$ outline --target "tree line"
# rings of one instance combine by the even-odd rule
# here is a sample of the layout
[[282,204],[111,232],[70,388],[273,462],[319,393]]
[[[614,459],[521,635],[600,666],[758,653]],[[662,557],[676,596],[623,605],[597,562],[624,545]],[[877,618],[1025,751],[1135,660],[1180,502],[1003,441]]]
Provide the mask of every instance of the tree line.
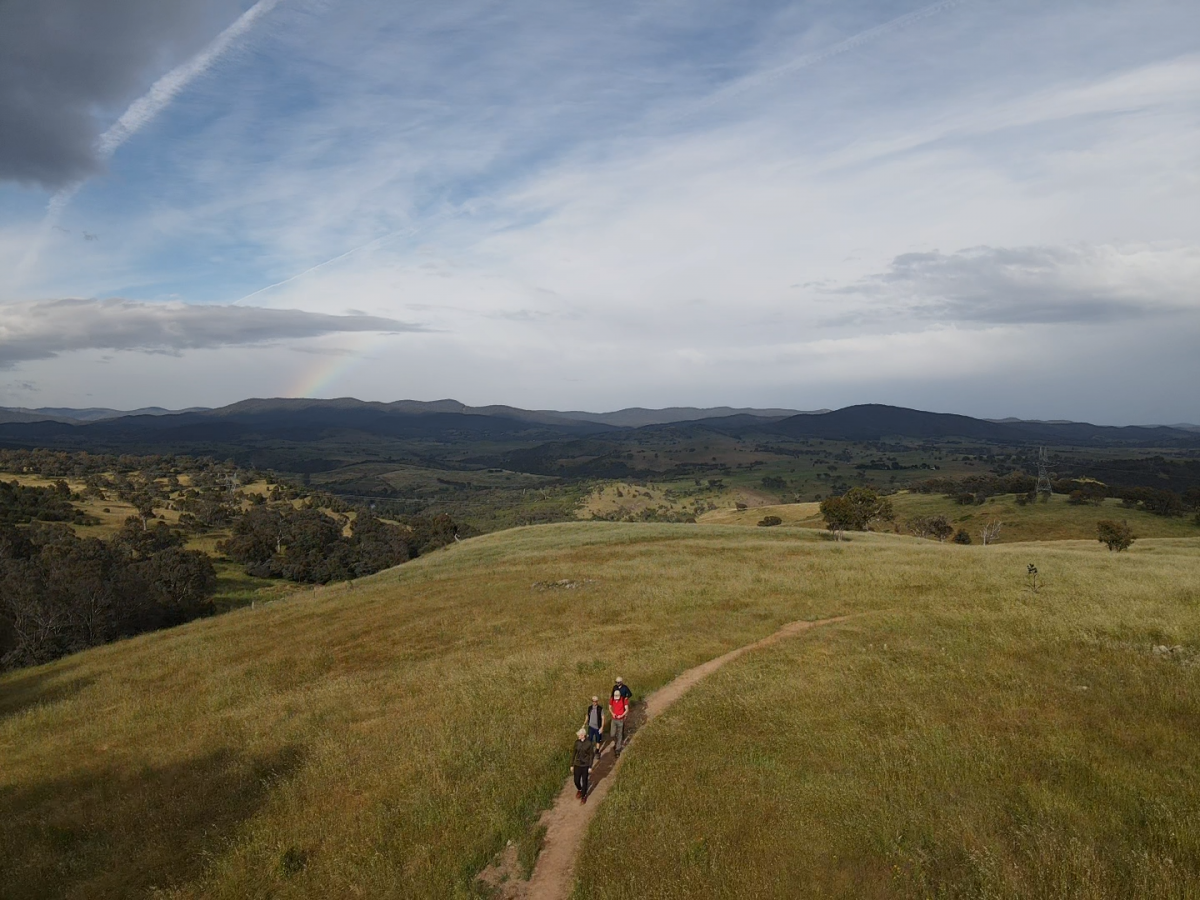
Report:
[[[233,464],[179,457],[117,457],[37,451],[0,451],[0,465],[20,472],[60,478],[50,487],[0,481],[0,668],[34,665],[89,647],[213,614],[217,575],[211,558],[201,551],[184,549],[190,536],[228,529],[229,537],[217,550],[244,567],[248,574],[305,583],[325,583],[366,576],[475,533],[446,515],[418,516],[391,523],[334,498],[284,483],[267,474],[241,472]],[[74,504],[90,501],[101,503],[116,499],[132,505],[136,511],[110,540],[78,536],[70,526],[99,524]],[[266,492],[244,490],[247,481],[266,483]],[[174,526],[164,521],[163,510],[175,511]],[[84,482],[82,489],[72,490],[66,478]]]
[[0,668],[39,664],[76,651],[140,633],[178,624],[213,613],[211,598],[217,580],[212,561],[203,552],[183,549],[182,535],[160,523],[149,529],[133,516],[111,541],[79,537],[65,525],[35,521],[28,527],[0,524]]

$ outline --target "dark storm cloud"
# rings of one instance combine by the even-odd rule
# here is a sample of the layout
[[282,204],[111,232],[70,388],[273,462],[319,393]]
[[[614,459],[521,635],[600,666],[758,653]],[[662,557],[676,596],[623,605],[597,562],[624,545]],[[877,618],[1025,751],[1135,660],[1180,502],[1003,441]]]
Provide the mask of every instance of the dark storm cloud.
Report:
[[119,299],[103,300],[61,299],[2,305],[0,309],[0,369],[19,362],[53,357],[65,352],[94,349],[131,350],[174,353],[194,349],[261,343],[275,340],[306,338],[341,332],[412,332],[425,330],[422,325],[366,315],[327,315],[294,310],[230,306],[201,306],[178,303],[144,303]]
[[235,0],[0,0],[0,180],[58,187],[92,173],[100,165],[93,148],[97,136],[128,104],[164,72],[193,54],[238,16],[242,5]]
[[894,258],[888,269],[848,286],[827,291],[872,300],[875,311],[944,321],[1000,325],[1064,323],[1092,324],[1197,308],[1192,279],[1199,259],[1196,248],[1152,249],[1122,249],[1109,246],[999,248],[983,246],[946,254],[937,251],[905,254]]

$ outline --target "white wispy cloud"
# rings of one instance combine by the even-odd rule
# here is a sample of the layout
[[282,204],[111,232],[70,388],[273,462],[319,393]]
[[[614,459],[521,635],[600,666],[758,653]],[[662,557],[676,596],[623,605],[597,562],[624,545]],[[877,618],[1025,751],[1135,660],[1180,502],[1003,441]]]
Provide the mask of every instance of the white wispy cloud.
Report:
[[[825,378],[838,354],[887,383],[888,363],[915,379],[925,347],[974,371],[1014,361],[1029,343],[1012,335],[1045,328],[1070,345],[1085,328],[1091,348],[1137,321],[1181,335],[1192,325],[1200,195],[1200,61],[1185,34],[1200,23],[1200,9],[1178,0],[1148,7],[1118,0],[1102,6],[879,1],[814,8],[792,2],[641,5],[615,8],[533,1],[394,8],[369,1],[351,11],[279,8],[254,57],[230,55],[228,66],[180,96],[172,132],[155,145],[130,140],[113,160],[114,173],[138,185],[139,203],[114,180],[89,184],[29,285],[43,296],[115,294],[253,304],[335,315],[352,307],[399,321],[418,314],[431,330],[346,377],[339,392],[368,392],[380,384],[420,386],[438,359],[497,394],[463,399],[523,402],[524,393],[598,382],[614,404],[667,402],[723,402],[826,406],[832,398],[765,396],[780,380],[836,392],[861,377]],[[1060,351],[1033,362],[1065,384],[1080,356]],[[921,394],[931,406],[944,388],[932,368]],[[145,154],[152,167],[122,169],[122,154]],[[611,361],[614,371],[599,363],[580,375],[581,356]],[[101,237],[85,247],[76,236],[85,227]]]

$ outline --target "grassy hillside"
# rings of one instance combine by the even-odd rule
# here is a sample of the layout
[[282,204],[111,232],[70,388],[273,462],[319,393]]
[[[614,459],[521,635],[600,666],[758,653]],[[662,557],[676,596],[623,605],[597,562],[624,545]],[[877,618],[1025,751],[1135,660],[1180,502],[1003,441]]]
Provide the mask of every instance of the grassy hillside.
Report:
[[[957,528],[964,528],[978,541],[978,533],[990,520],[999,519],[1003,524],[998,543],[1096,539],[1096,521],[1103,519],[1127,521],[1138,537],[1200,537],[1200,530],[1192,516],[1164,517],[1140,510],[1124,508],[1120,500],[1109,498],[1098,504],[1071,505],[1065,496],[1056,493],[1048,502],[1018,505],[1014,494],[993,497],[981,505],[961,505],[941,495],[902,492],[890,496],[896,516],[894,526],[903,532],[907,521],[923,516],[944,515]],[[743,510],[719,509],[704,514],[697,520],[704,524],[755,525],[766,515],[779,516],[785,525],[819,528],[825,527],[817,502],[768,506]]]
[[[468,894],[474,875],[508,839],[522,840],[565,774],[565,747],[589,697],[621,673],[641,692],[668,680],[684,668],[773,630],[785,620],[846,610],[864,601],[790,588],[809,557],[834,559],[823,543],[679,527],[578,525],[521,530],[467,541],[368,580],[299,594],[289,600],[109,646],[0,679],[0,865],[5,896],[127,897],[169,887],[168,897],[343,896],[449,897]],[[580,583],[576,589],[539,586],[564,579]]]
[[[735,662],[698,687],[648,730],[598,814],[582,856],[578,897],[1114,898],[1200,896],[1200,791],[1193,776],[1200,762],[1200,578],[1200,542],[1158,541],[1121,556],[1087,545],[968,548],[956,558],[941,547],[903,549],[904,558],[946,571],[957,582],[948,591],[931,571],[914,604],[895,597],[892,610],[845,623],[820,638],[792,641]],[[891,569],[899,548],[875,543],[846,553]],[[1036,594],[1022,583],[1021,572],[1032,559],[1046,581]]]
[[[566,750],[589,697],[621,673],[640,696],[687,668],[797,619],[876,611],[736,665],[645,732],[597,824],[584,868],[593,896],[794,896],[797,884],[849,897],[864,883],[879,896],[925,895],[891,874],[890,840],[897,838],[961,896],[974,870],[963,866],[959,822],[971,828],[972,848],[1008,865],[1008,825],[1019,822],[1021,839],[1085,861],[1137,860],[1160,875],[1169,855],[1184,886],[1200,866],[1190,842],[1200,813],[1192,735],[1200,721],[1190,647],[1200,646],[1200,541],[1144,541],[1118,557],[1094,544],[966,548],[888,535],[862,535],[839,545],[803,530],[583,523],[515,530],[463,542],[370,578],[112,645],[0,678],[0,897],[466,897],[480,891],[473,877],[511,838],[528,864],[535,854],[534,822],[566,776]],[[958,770],[969,806],[958,812],[930,788],[952,789]],[[1088,760],[1089,741],[1103,765],[1102,791],[1069,752]],[[1036,596],[1023,590],[1028,561],[1041,565],[1047,584]],[[683,859],[690,893],[662,879]],[[1155,642],[1189,647],[1166,660],[1148,652]],[[1031,774],[1021,795],[1012,785],[1017,766]],[[742,852],[759,880],[740,882]]]

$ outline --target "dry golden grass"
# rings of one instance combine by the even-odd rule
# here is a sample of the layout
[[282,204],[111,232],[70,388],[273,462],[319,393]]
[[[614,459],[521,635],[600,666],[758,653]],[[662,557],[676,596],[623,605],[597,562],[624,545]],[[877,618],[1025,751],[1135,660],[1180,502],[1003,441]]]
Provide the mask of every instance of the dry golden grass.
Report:
[[607,482],[597,487],[582,500],[576,512],[577,518],[588,520],[613,515],[637,515],[646,510],[656,510],[660,513],[694,515],[698,518],[717,516],[722,510],[706,511],[710,505],[734,509],[739,502],[752,509],[764,507],[775,499],[773,495],[751,488],[739,486],[713,488],[697,487],[689,482],[635,484],[627,482]]
[[[579,525],[517,530],[468,541],[353,585],[302,592],[289,600],[105,647],[0,680],[4,720],[0,724],[0,866],[9,896],[126,897],[162,888],[169,897],[291,896],[446,897],[470,894],[473,876],[508,839],[526,840],[538,811],[560,786],[566,745],[589,697],[620,672],[640,691],[663,683],[688,666],[770,632],[783,621],[845,610],[840,599],[792,592],[800,559],[834,553],[826,543],[690,527]],[[575,589],[537,589],[535,582],[590,581]]]
[[[1028,742],[1034,812],[1110,797],[1042,748],[1061,723],[1061,747],[1097,742],[1126,798],[1169,787],[1164,804],[1122,805],[1120,816],[1071,815],[1081,860],[1097,845],[1118,853],[1157,852],[1164,828],[1195,823],[1186,735],[1195,734],[1194,669],[1176,665],[1168,682],[1148,677],[1167,663],[1143,652],[1151,639],[1193,646],[1200,542],[1139,542],[1129,554],[1108,555],[1094,542],[1059,547],[963,548],[885,535],[862,535],[839,545],[807,530],[583,523],[513,530],[467,541],[353,584],[303,591],[286,600],[112,645],[0,679],[0,897],[466,897],[479,892],[473,876],[511,839],[531,859],[535,819],[563,782],[567,749],[589,698],[621,673],[640,696],[701,661],[766,635],[788,620],[890,609],[738,663],[646,731],[601,813],[583,870],[598,896],[784,896],[795,885],[875,886],[881,836],[900,823],[937,872],[959,873],[955,821],[971,825],[977,846],[1006,861],[1006,748]],[[952,784],[958,765],[977,796],[970,816],[938,818],[947,807],[927,786]],[[740,832],[761,894],[729,887],[726,849]],[[816,832],[781,840],[794,803],[825,796]],[[679,893],[664,876],[678,865],[682,833],[702,865],[689,877],[700,893]],[[863,855],[845,882],[825,852],[829,847],[856,846]],[[1021,593],[1030,552],[1048,581],[1037,597]],[[1124,743],[1109,741],[1111,715],[1135,714]],[[1029,841],[1047,834],[1033,815]],[[626,861],[642,882],[621,881]],[[727,806],[696,807],[715,793]],[[1166,710],[1178,735],[1156,718]],[[797,850],[810,837],[820,852]],[[567,578],[575,588],[543,587]],[[791,728],[781,750],[772,739]]]
[[[1090,543],[958,548],[875,538],[846,550],[846,572],[837,589],[851,606],[877,594],[890,599],[890,608],[743,658],[701,684],[644,734],[593,825],[582,859],[576,898],[809,897],[885,898],[1112,898],[1200,896],[1200,740],[1200,541],[1147,541],[1126,554],[1112,554]],[[1028,562],[1037,562],[1043,583],[1034,594],[1023,576]]]
[[[1191,516],[1163,517],[1135,509],[1125,509],[1119,500],[1107,499],[1100,505],[1071,505],[1063,495],[1054,495],[1049,501],[1018,505],[1013,495],[1003,495],[990,499],[981,505],[961,505],[941,495],[900,492],[890,496],[896,516],[894,526],[903,531],[907,521],[921,516],[943,515],[958,528],[965,528],[976,542],[980,540],[979,533],[986,523],[998,518],[1003,524],[998,543],[1096,539],[1096,521],[1110,519],[1128,521],[1138,537],[1197,537],[1200,533]],[[755,525],[766,515],[779,515],[784,525],[817,528],[825,527],[817,502],[769,506],[747,510],[723,509],[711,511],[697,520],[704,524]]]
[[698,518],[698,522],[708,525],[757,525],[765,516],[772,515],[779,517],[783,525],[799,525],[805,527],[822,528],[823,524],[820,514],[818,502],[803,502],[805,503],[778,504],[740,510],[735,507],[720,508],[706,513]]

